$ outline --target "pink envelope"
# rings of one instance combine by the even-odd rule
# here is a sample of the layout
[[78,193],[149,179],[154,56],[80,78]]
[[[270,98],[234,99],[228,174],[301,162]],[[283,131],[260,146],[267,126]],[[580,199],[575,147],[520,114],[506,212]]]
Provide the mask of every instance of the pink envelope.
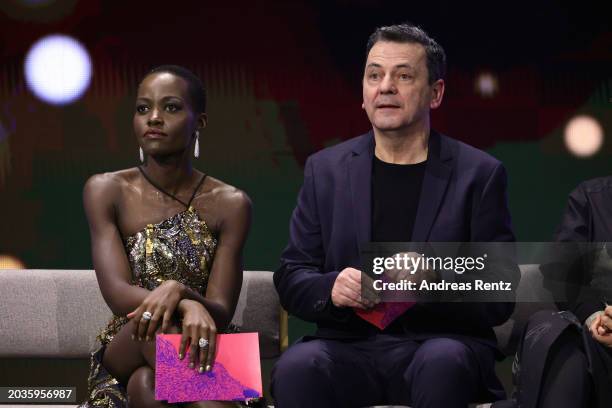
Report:
[[360,317],[382,330],[385,328],[397,318],[417,302],[383,302],[380,303],[370,310],[354,309],[356,314]]
[[164,400],[170,403],[211,400],[240,401],[262,397],[262,385],[260,363],[258,333],[253,333],[217,334],[217,350],[215,362],[210,372],[199,373],[197,370],[189,368],[188,350],[183,360],[179,360],[178,356],[181,334],[157,335],[156,346],[155,394],[156,400]]

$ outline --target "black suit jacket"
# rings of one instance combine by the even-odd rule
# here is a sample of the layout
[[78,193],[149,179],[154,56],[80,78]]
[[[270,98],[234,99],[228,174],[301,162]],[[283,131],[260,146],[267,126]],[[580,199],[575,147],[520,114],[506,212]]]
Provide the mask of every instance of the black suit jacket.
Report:
[[[570,193],[567,205],[560,224],[555,233],[555,240],[561,242],[612,242],[612,177],[602,177],[582,182],[575,190]],[[593,299],[590,292],[587,297],[578,295],[576,299],[570,299],[569,307],[583,323],[594,312],[603,310],[603,299]],[[576,274],[571,274],[568,278],[571,283],[588,287],[592,280],[593,268],[578,268]]]
[[[290,223],[289,242],[281,257],[280,268],[275,272],[274,280],[282,305],[293,315],[318,324],[317,336],[332,338],[362,337],[378,330],[358,317],[351,309],[336,308],[330,300],[332,286],[340,271],[347,267],[360,268],[360,247],[371,239],[371,188],[372,166],[375,142],[372,131],[365,134],[314,154],[306,161],[304,180]],[[429,140],[429,151],[412,238],[412,242],[465,242],[515,241],[506,196],[506,173],[502,163],[486,153],[453,139],[432,131]],[[496,342],[492,327],[507,321],[513,310],[513,303],[417,304],[405,313],[390,330],[400,330],[417,336],[469,336],[495,346]],[[516,284],[520,275],[517,268],[509,273]]]

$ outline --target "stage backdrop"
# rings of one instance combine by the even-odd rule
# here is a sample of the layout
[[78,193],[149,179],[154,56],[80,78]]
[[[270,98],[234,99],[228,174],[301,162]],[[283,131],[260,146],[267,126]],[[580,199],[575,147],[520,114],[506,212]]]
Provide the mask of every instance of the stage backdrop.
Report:
[[[408,21],[421,25],[447,49],[449,65],[444,105],[432,115],[435,129],[486,150],[504,162],[509,174],[509,202],[519,240],[549,240],[570,192],[581,180],[611,174],[611,137],[612,40],[607,13],[598,4],[561,5],[551,1],[531,2],[527,8],[515,3],[467,7],[457,2],[418,5],[413,2],[385,1],[199,2],[119,2],[63,0],[29,1],[10,0],[0,3],[0,264],[20,263],[27,268],[91,268],[88,230],[81,202],[82,186],[90,175],[138,165],[138,150],[131,126],[135,91],[140,79],[150,68],[162,64],[181,64],[193,70],[207,86],[209,125],[200,137],[201,156],[196,162],[197,168],[246,191],[254,203],[254,222],[244,255],[247,269],[274,270],[287,238],[288,223],[302,179],[303,165],[308,154],[368,131],[369,124],[361,106],[361,85],[366,39],[376,26]],[[28,87],[24,70],[25,59],[35,42],[51,34],[64,34],[78,40],[90,57],[92,77],[81,98],[60,107],[43,101]],[[591,155],[579,158],[566,146],[565,135],[570,120],[583,116],[594,126],[586,135],[573,136],[579,149],[593,146]],[[292,319],[292,333],[303,332],[307,327]]]

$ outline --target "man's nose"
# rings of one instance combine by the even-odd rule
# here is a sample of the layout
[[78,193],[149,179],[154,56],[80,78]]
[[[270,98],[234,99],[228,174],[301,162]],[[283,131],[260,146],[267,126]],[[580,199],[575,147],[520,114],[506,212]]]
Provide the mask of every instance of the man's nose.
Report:
[[390,74],[384,76],[381,82],[380,87],[380,92],[383,93],[389,93],[394,94],[397,92],[397,88],[395,82]]

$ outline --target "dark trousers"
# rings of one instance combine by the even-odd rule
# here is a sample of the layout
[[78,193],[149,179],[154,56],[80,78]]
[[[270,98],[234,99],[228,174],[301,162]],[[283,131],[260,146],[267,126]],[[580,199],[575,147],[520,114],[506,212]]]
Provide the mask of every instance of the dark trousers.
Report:
[[348,341],[325,339],[315,339],[299,342],[288,349],[274,367],[272,374],[272,394],[279,408],[361,407],[380,404],[401,404],[419,408],[431,407],[440,408],[467,407],[468,403],[473,402],[483,386],[478,362],[475,353],[461,341],[447,338],[434,338],[423,341],[415,341],[400,335],[387,335],[381,334],[369,339]]
[[608,348],[598,343],[580,323],[574,315],[568,312],[540,311],[532,316],[528,322],[518,355],[518,362],[515,373],[517,406],[544,408],[612,408],[612,354]]
[[579,408],[593,406],[589,404],[591,385],[587,358],[582,349],[582,340],[579,333],[567,332],[553,345],[549,353],[544,374],[542,389],[538,408]]

